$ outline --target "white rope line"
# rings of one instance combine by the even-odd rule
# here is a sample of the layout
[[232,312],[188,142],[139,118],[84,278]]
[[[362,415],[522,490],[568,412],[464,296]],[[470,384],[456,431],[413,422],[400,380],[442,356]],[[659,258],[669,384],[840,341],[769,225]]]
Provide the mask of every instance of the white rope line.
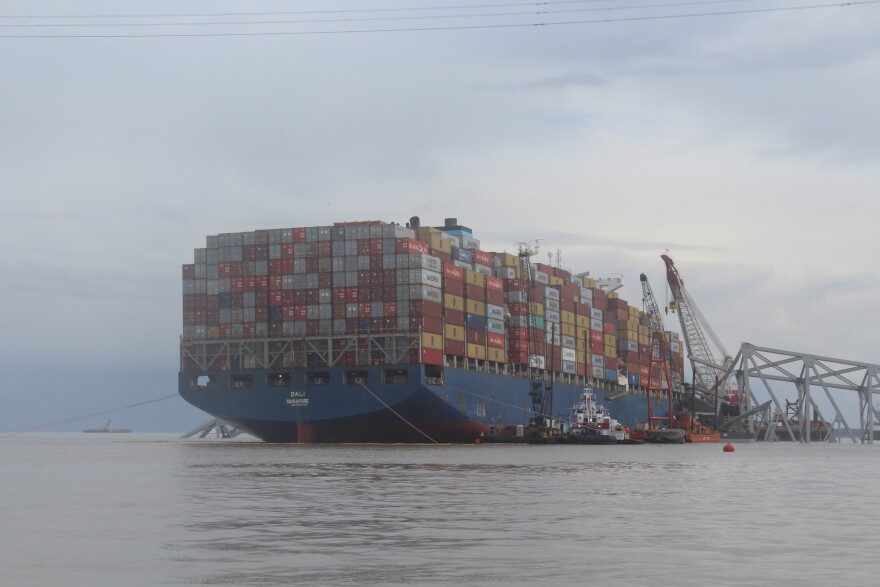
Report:
[[435,440],[410,422],[392,408],[368,388],[363,382],[359,384],[373,397],[390,411],[404,422],[433,443],[439,445],[440,443]]

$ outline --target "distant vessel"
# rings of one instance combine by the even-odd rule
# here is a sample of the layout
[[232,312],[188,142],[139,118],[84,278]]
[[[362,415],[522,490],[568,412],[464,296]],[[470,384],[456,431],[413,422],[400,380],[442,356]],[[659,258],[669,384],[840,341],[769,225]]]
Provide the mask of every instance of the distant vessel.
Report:
[[86,433],[131,433],[132,429],[116,428],[111,427],[111,420],[108,420],[104,427],[99,429],[86,429],[81,432]]

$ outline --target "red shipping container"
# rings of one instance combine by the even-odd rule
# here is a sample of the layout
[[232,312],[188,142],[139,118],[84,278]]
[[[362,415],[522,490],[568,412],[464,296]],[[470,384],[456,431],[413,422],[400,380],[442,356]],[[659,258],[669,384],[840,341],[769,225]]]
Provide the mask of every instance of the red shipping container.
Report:
[[308,290],[304,290],[306,295],[306,304],[316,304],[320,303],[320,295],[318,289],[310,289]]
[[530,294],[531,301],[540,304],[544,304],[546,300],[545,289],[542,287],[536,287]]
[[248,338],[256,336],[256,323],[244,323],[243,326],[243,333],[244,337],[248,337]]
[[609,322],[603,322],[603,333],[611,335],[616,335],[617,329],[615,323]]
[[359,301],[359,288],[355,287],[346,287],[345,290],[345,303],[355,303]]
[[440,318],[426,317],[422,317],[422,331],[424,332],[443,335],[443,323]]
[[332,307],[332,315],[334,319],[345,319],[347,316],[346,309],[346,305],[343,303],[335,303]]
[[373,255],[377,255],[381,256],[383,253],[383,241],[380,239],[369,239],[369,254]]
[[575,302],[572,300],[567,298],[563,298],[560,303],[561,310],[571,312],[575,312]]
[[288,260],[294,258],[294,244],[281,244],[281,256],[282,260]]
[[460,267],[444,262],[443,265],[443,273],[445,279],[453,280],[461,282],[464,278],[464,270]]
[[383,312],[386,317],[395,317],[397,314],[397,302],[393,301],[386,301],[383,305]]
[[370,251],[370,243],[368,239],[361,239],[356,241],[357,245],[357,255],[369,255]]
[[396,253],[421,253],[426,254],[430,252],[430,247],[426,244],[420,241],[412,239],[401,238],[396,240]]
[[485,301],[486,292],[485,288],[477,285],[471,284],[465,284],[465,297],[470,300],[475,300],[483,302]]
[[254,260],[264,260],[268,259],[268,245],[254,245]]
[[368,318],[372,316],[372,307],[370,302],[359,302],[358,305],[358,317],[363,318]]
[[267,291],[269,288],[269,276],[253,276],[255,290],[260,291]]
[[301,243],[306,242],[306,228],[294,228],[293,233],[294,243]]
[[477,249],[473,249],[473,255],[474,263],[482,265],[491,267],[492,263],[492,255],[486,252]]
[[[590,340],[593,342],[598,342],[604,344],[604,333],[600,331],[592,330],[590,332]],[[598,354],[600,353],[595,353]]]
[[486,290],[486,302],[493,305],[502,306],[504,302],[504,293],[499,291]]
[[523,341],[527,340],[528,331],[526,328],[516,327],[512,327],[508,329],[508,338],[511,340],[516,340]]
[[464,283],[461,281],[448,280],[444,282],[444,293],[448,293],[454,295],[464,297]]
[[467,333],[467,342],[473,344],[482,345],[486,345],[486,331],[480,330],[470,329],[466,329]]
[[604,354],[604,341],[601,342],[591,341],[590,348],[592,354],[600,355]]
[[527,314],[527,306],[522,303],[515,302],[508,304],[508,310],[511,315],[523,316]]
[[421,300],[410,300],[410,316],[422,316],[438,318],[442,318],[442,307],[439,303]]
[[195,279],[195,264],[183,264],[182,267],[182,279]]
[[444,308],[445,322],[448,324],[458,326],[464,326],[465,322],[465,316],[463,311]]
[[[219,327],[219,334],[221,338],[227,338],[231,336],[231,324],[220,324]],[[225,357],[222,358],[225,359]]]
[[[281,260],[269,260],[268,263],[268,271],[270,276],[279,276],[284,274],[282,262]],[[292,260],[291,262],[290,270],[287,274],[293,274]]]
[[344,304],[346,301],[345,292],[346,292],[345,288],[340,287],[338,288],[333,288],[331,294],[332,299],[333,303],[337,303]]
[[523,288],[523,282],[519,279],[508,279],[503,281],[505,291],[521,291]]
[[429,365],[443,365],[443,351],[436,349],[428,349],[422,348],[422,363]]
[[503,284],[503,280],[497,277],[487,276],[485,281],[486,283],[486,289],[497,292],[504,292]]
[[495,333],[487,333],[486,338],[486,342],[489,347],[498,348],[505,348],[505,336]]
[[283,288],[283,281],[281,276],[270,276],[269,281],[269,286],[270,290],[277,291],[281,291]]
[[452,340],[447,338],[444,344],[445,352],[448,354],[458,356],[465,356],[465,341],[460,341]]

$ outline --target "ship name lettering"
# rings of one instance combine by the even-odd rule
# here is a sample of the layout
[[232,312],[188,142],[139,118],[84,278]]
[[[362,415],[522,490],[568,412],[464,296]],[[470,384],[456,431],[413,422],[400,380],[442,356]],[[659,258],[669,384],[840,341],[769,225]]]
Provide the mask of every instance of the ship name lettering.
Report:
[[303,391],[291,391],[290,393],[290,397],[306,397],[306,393]]

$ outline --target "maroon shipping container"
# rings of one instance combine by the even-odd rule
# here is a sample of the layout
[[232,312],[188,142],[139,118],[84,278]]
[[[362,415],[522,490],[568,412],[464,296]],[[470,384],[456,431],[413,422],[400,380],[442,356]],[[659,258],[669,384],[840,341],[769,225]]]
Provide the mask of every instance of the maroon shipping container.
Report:
[[600,355],[604,354],[604,341],[598,341],[593,340],[590,345],[591,353],[596,355]]
[[445,280],[443,284],[443,289],[444,293],[460,296],[464,297],[464,284],[462,281],[450,280]]
[[448,354],[458,356],[465,356],[465,341],[460,341],[452,340],[447,338],[444,344],[445,352]]
[[195,264],[183,264],[182,267],[182,279],[195,279]]
[[[594,330],[590,330],[590,341],[595,342],[602,343],[604,346],[604,333],[600,331]],[[595,354],[600,354],[599,352]]]
[[269,286],[270,290],[279,291],[283,290],[283,282],[281,276],[270,276],[269,281]]
[[445,322],[448,324],[458,326],[464,326],[465,322],[465,316],[463,311],[444,308]]
[[422,317],[422,331],[424,332],[443,335],[443,323],[440,318],[426,317]]
[[410,300],[409,305],[409,312],[411,316],[421,316],[437,318],[442,318],[442,307],[439,303],[422,300]]
[[483,302],[485,301],[486,292],[485,288],[477,285],[471,284],[465,284],[465,295],[467,299],[471,300],[475,300]]
[[472,344],[485,345],[486,343],[486,331],[473,329],[466,329],[467,333],[467,342]]
[[499,334],[489,332],[486,336],[486,342],[489,347],[496,348],[505,348],[505,337]]
[[499,306],[502,306],[504,302],[504,292],[499,291],[486,290],[486,303]]
[[603,322],[603,330],[604,334],[615,335],[617,331],[616,324],[609,322]]
[[492,263],[492,255],[486,252],[482,251],[478,249],[473,249],[473,255],[474,263],[482,265],[491,267]]
[[294,244],[281,244],[281,256],[282,260],[292,260],[294,257]]
[[561,300],[560,303],[561,310],[571,312],[575,312],[575,303],[573,300],[566,297]]

